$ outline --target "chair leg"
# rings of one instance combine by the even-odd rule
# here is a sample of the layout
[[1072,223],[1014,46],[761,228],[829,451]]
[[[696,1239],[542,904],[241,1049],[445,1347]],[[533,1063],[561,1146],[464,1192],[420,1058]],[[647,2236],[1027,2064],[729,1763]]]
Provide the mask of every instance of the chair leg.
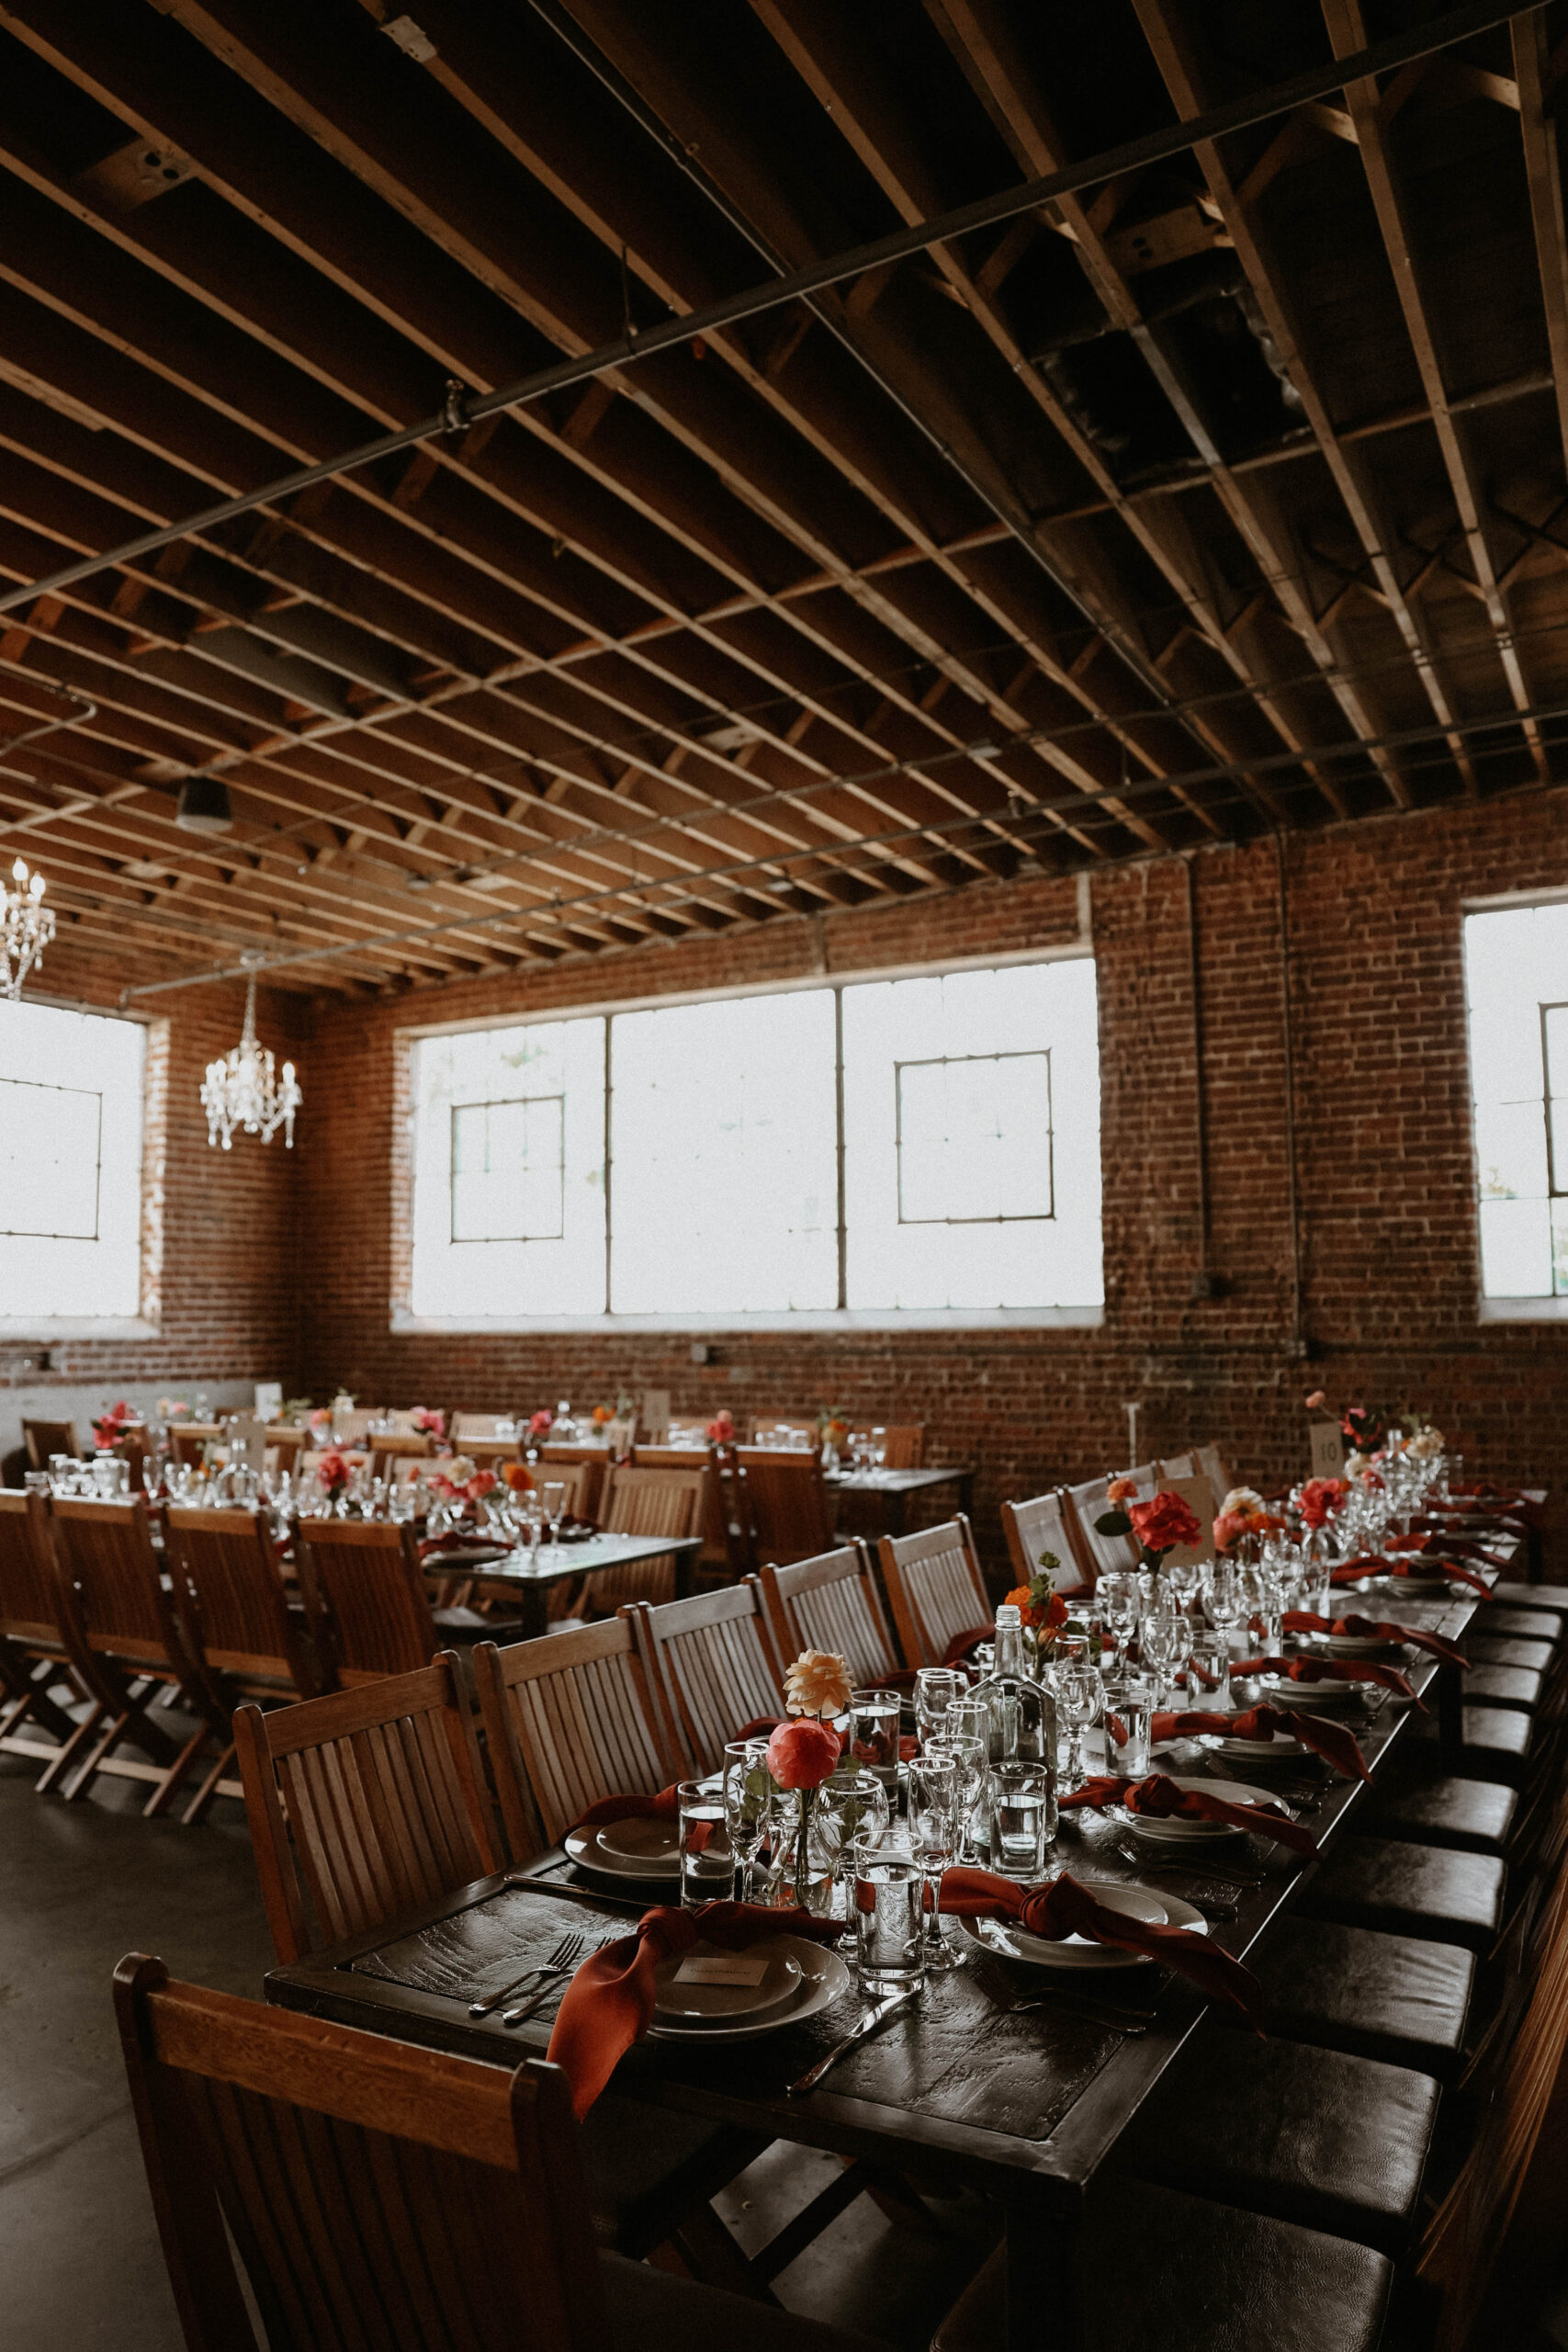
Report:
[[210,1727],[204,1724],[176,1756],[143,1808],[143,1817],[149,1819],[160,1817],[168,1808],[210,1736]]
[[90,1702],[87,1714],[62,1747],[35,1785],[36,1793],[50,1793],[74,1763],[76,1757],[91,1737],[104,1713],[104,1702],[95,1697]]
[[62,1791],[63,1800],[68,1803],[80,1801],[85,1796],[103,1762],[130,1722],[130,1711],[129,1707],[112,1717],[107,1730],[102,1734],[71,1782]]
[[776,2305],[777,2301],[760,2271],[744,2255],[706,2202],[693,2207],[671,2233],[671,2240],[694,2277],[703,2283],[726,2290],[751,2301]]
[[204,1820],[218,1792],[220,1781],[225,1769],[232,1760],[235,1755],[234,1744],[231,1741],[222,1750],[181,1817],[183,1826],[196,1826]]

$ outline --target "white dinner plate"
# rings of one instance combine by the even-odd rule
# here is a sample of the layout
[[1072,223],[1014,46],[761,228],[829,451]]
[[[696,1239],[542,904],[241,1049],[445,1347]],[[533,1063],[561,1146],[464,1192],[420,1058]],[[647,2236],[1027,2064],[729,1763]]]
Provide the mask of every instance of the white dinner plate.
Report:
[[[1238,1838],[1249,1834],[1243,1825],[1222,1822],[1189,1821],[1177,1816],[1146,1815],[1118,1808],[1118,1815],[1137,1837],[1154,1844],[1175,1845]],[[1178,1787],[1197,1790],[1232,1804],[1280,1804],[1279,1794],[1247,1783],[1204,1776],[1172,1776]],[[1258,1743],[1237,1743],[1254,1748]]]
[[1355,1706],[1363,1692],[1379,1687],[1327,1679],[1321,1680],[1294,1682],[1286,1678],[1266,1677],[1261,1679],[1261,1687],[1268,1700],[1272,1703],[1320,1710]]
[[655,2017],[661,2022],[677,2025],[707,2025],[748,2020],[794,1999],[804,1983],[801,1963],[794,1955],[793,1939],[781,1938],[773,1945],[758,1948],[766,1954],[767,1971],[758,1984],[722,1984],[682,1981],[681,1972],[692,1958],[711,1955],[728,1958],[708,1944],[699,1943],[690,1951],[663,1960],[655,1970]]
[[[1269,1742],[1216,1735],[1204,1735],[1201,1743],[1213,1752],[1234,1761],[1267,1762],[1297,1758],[1310,1752],[1302,1741],[1286,1733],[1275,1732]],[[1298,1697],[1294,1702],[1301,1712],[1310,1712],[1309,1703]]]
[[655,2022],[649,2028],[650,2038],[711,2041],[753,2038],[784,2029],[830,2006],[851,1984],[851,1971],[837,1952],[807,1939],[789,1937],[777,1939],[777,1948],[798,1962],[802,1978],[793,1999],[761,2017],[732,2024]]
[[666,1860],[678,1853],[678,1825],[666,1819],[646,1816],[631,1816],[603,1826],[597,1832],[599,1852],[609,1857],[645,1864],[650,1860]]
[[[661,1824],[669,1841],[666,1852],[635,1860],[614,1854],[603,1847],[601,1830],[570,1831],[563,1841],[565,1851],[577,1865],[604,1876],[644,1882],[679,1882],[678,1833],[674,1825]],[[620,1829],[625,1824],[612,1825]]]
[[[1145,1955],[1121,1951],[1076,1935],[1061,1940],[1037,1938],[1010,1921],[964,1918],[958,1923],[967,1939],[981,1949],[1029,1965],[1064,1971],[1138,1967],[1148,1963]],[[1175,1897],[1155,1896],[1141,1887],[1094,1883],[1089,1890],[1105,1907],[1152,1924],[1172,1924],[1207,1934],[1207,1922],[1197,1909]]]
[[1322,1645],[1330,1657],[1350,1658],[1396,1657],[1403,1655],[1406,1645],[1390,1640],[1365,1636],[1331,1634],[1324,1637]]

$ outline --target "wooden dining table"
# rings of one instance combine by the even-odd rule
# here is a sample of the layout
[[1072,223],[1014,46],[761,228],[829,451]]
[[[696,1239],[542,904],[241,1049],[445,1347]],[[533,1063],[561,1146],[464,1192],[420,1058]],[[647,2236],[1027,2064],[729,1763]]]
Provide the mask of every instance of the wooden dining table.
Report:
[[852,1497],[857,1532],[897,1535],[907,1533],[911,1498],[948,1487],[953,1488],[953,1509],[969,1512],[975,1475],[974,1467],[950,1464],[902,1469],[874,1469],[868,1472],[839,1471],[825,1473],[825,1482],[835,1501]]
[[597,1571],[674,1556],[676,1598],[690,1593],[693,1564],[703,1544],[700,1535],[681,1538],[601,1532],[581,1541],[542,1544],[533,1559],[524,1549],[508,1551],[477,1544],[429,1555],[423,1564],[427,1578],[479,1577],[489,1586],[505,1586],[522,1622],[522,1638],[535,1638],[547,1634],[549,1592],[560,1584]]
[[[627,2052],[615,2075],[616,2093],[897,2170],[937,2191],[964,2188],[998,2199],[1004,2212],[1009,2286],[1004,2352],[1075,2352],[1085,2339],[1073,2252],[1087,2197],[1139,2110],[1203,2017],[1206,2004],[1187,1980],[1148,1968],[1030,1976],[1041,2006],[1004,2010],[967,1966],[931,1977],[913,2009],[852,2050],[810,2097],[789,2098],[786,2086],[840,2040],[860,2011],[853,1990],[816,2016],[757,2038],[704,2046],[651,2037]],[[265,1985],[270,2002],[507,2066],[547,2050],[555,2002],[517,2030],[468,2017],[468,2003],[541,1959],[567,1928],[585,1929],[596,1940],[626,1932],[657,1894],[610,1894],[557,1848],[516,1870],[477,1882],[369,1934],[270,1973]],[[1224,1852],[1184,1892],[1208,1903],[1216,1940],[1244,1959],[1296,1896],[1303,1859],[1276,1842],[1250,1834],[1238,1851]],[[1131,1859],[1112,1821],[1088,1809],[1063,1815],[1052,1860],[1083,1880],[1134,1883],[1158,1866]],[[1429,1600],[1403,1596],[1397,1582],[1341,1603],[1455,1638],[1483,1603],[1464,1585]],[[1413,1707],[1375,1690],[1356,1732],[1374,1777],[1412,1721]],[[1314,1789],[1307,1824],[1326,1851],[1368,1792],[1364,1783],[1324,1775]],[[1439,1717],[1457,1737],[1460,1670],[1420,1651],[1405,1669],[1417,1692],[1447,1697]],[[1161,1758],[1161,1770],[1194,1770],[1200,1751]],[[1226,1765],[1227,1770],[1269,1781],[1267,1768]]]

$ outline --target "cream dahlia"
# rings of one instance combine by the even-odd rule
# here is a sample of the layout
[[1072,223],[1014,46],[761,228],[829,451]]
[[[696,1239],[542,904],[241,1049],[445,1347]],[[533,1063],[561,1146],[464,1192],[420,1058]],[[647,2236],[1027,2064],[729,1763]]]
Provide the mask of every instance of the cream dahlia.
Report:
[[788,1715],[823,1718],[846,1713],[851,1696],[851,1680],[843,1657],[810,1648],[799,1656],[785,1670],[785,1703]]

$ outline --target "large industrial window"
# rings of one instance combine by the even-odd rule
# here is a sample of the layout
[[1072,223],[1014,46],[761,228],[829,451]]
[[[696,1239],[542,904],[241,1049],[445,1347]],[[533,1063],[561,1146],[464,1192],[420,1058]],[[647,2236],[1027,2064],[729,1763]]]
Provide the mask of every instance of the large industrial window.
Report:
[[1568,901],[1476,912],[1465,918],[1465,947],[1483,1297],[1497,1303],[1568,1299]]
[[405,1306],[416,1320],[606,1319],[663,1323],[1097,1309],[1102,1300],[1097,1023],[1094,965],[1078,959],[721,999],[417,1038],[412,1046],[412,1263]]
[[118,1320],[137,1317],[141,1307],[141,1197],[145,1031],[140,1023],[27,1002],[0,1001],[0,1321],[44,1329],[60,1322]]

